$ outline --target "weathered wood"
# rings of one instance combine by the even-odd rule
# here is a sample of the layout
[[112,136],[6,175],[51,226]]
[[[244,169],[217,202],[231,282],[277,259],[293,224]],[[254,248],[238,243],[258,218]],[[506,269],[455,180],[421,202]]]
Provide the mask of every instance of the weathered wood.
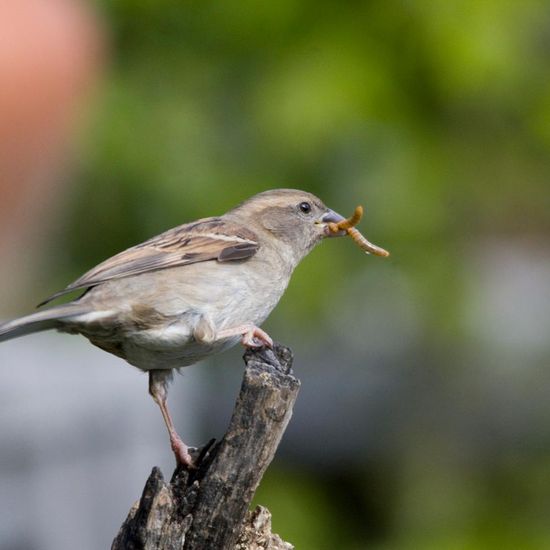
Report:
[[273,351],[264,349],[246,351],[244,358],[246,367],[241,388],[227,432],[218,444],[209,444],[195,452],[197,468],[193,470],[177,467],[169,484],[165,482],[159,468],[154,468],[146,483],[141,499],[133,506],[112,545],[112,550],[253,550],[261,549],[288,550],[293,547],[270,532],[270,516],[268,511],[260,507],[252,512],[247,511],[259,482],[272,459],[292,413],[292,409],[301,383],[291,374],[292,354],[288,348],[276,345]]

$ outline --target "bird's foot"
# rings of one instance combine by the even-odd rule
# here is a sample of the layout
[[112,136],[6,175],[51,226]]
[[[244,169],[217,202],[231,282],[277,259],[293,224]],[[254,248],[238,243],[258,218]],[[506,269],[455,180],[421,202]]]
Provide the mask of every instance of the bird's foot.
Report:
[[189,452],[189,448],[176,433],[172,433],[174,434],[170,434],[170,439],[171,447],[176,459],[177,464],[180,464],[184,466],[188,469],[195,469],[196,466]]
[[216,336],[218,339],[241,335],[241,342],[244,347],[251,348],[259,348],[265,346],[273,349],[273,341],[269,335],[265,331],[251,323],[247,323],[236,327],[219,331]]
[[255,326],[242,335],[241,342],[244,347],[251,348],[258,348],[264,346],[271,348],[273,348],[273,340],[265,331],[258,327]]

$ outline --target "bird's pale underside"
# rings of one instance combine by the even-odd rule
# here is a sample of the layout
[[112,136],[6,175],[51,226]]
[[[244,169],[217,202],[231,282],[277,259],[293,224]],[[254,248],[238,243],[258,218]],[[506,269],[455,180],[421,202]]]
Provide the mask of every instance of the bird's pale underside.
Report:
[[287,286],[294,268],[323,237],[345,235],[351,224],[340,230],[336,224],[345,222],[343,217],[330,210],[314,195],[299,190],[280,189],[257,194],[222,216],[203,219],[177,227],[116,255],[93,268],[65,289],[44,301],[43,305],[71,291],[84,291],[79,298],[0,325],[0,341],[33,332],[55,328],[64,332],[82,334],[97,346],[124,359],[141,370],[149,372],[149,390],[160,408],[170,436],[171,444],[178,462],[192,466],[187,447],[176,433],[166,404],[167,388],[173,369],[189,365],[241,342],[246,346],[272,346],[271,338],[259,327],[279,301]]

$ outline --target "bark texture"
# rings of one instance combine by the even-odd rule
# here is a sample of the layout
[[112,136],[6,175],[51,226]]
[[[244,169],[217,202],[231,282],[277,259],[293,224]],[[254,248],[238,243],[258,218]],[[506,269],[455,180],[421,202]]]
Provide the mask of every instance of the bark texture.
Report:
[[213,441],[195,452],[196,469],[190,470],[180,466],[175,471],[169,484],[165,481],[159,469],[154,468],[145,485],[141,499],[133,505],[112,546],[112,550],[291,550],[292,546],[271,533],[271,516],[265,508],[259,507],[249,513],[250,503],[264,473],[273,458],[281,438],[290,419],[301,382],[291,374],[292,354],[288,348],[276,344],[273,350],[264,349],[248,350],[244,357],[246,367],[242,384],[228,430],[219,443]]

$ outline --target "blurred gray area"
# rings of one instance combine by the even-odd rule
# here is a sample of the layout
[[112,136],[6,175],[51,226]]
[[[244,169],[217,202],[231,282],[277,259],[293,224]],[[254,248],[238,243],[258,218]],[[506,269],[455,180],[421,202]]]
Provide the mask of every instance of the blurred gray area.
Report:
[[[0,349],[0,430],[2,437],[0,452],[0,548],[51,549],[80,548],[84,550],[108,547],[131,505],[140,495],[143,483],[153,465],[158,465],[170,476],[174,465],[162,417],[147,392],[147,376],[114,357],[94,348],[83,340],[51,332],[3,344]],[[191,368],[186,371],[185,384],[180,384],[171,401],[181,431],[190,442],[198,439],[197,420],[191,416],[205,389],[199,373]]]

